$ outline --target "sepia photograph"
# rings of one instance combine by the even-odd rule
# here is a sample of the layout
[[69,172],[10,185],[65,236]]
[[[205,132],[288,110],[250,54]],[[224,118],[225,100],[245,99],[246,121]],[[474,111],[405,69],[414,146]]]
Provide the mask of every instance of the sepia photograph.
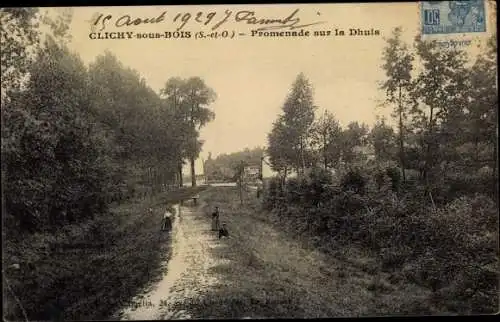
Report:
[[499,312],[499,277],[497,1],[477,0],[469,1],[438,1],[254,4],[33,7],[0,7],[2,219],[2,292],[4,321],[150,320],[320,318],[492,315]]

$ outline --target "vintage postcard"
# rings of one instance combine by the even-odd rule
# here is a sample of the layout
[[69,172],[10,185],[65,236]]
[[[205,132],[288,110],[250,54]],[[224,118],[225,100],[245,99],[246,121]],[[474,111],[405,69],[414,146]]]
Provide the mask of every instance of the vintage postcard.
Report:
[[306,318],[496,314],[499,307],[497,68],[496,2],[488,0],[367,3],[0,8],[1,53],[3,314],[4,321],[57,320],[124,320]]

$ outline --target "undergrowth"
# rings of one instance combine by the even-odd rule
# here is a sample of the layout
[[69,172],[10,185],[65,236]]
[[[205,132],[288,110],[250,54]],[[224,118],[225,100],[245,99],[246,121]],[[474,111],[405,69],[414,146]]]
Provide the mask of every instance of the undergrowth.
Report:
[[9,320],[17,320],[24,319],[23,309],[28,320],[57,320],[106,319],[118,309],[129,304],[132,298],[159,275],[160,264],[169,257],[169,236],[160,232],[161,219],[166,203],[175,203],[204,188],[199,187],[182,189],[144,199],[135,199],[112,207],[109,213],[104,214],[82,224],[65,226],[56,233],[51,232],[31,234],[16,237],[7,235],[5,240],[4,261],[5,268],[4,280],[9,286],[6,293],[7,300],[4,304],[4,317]]

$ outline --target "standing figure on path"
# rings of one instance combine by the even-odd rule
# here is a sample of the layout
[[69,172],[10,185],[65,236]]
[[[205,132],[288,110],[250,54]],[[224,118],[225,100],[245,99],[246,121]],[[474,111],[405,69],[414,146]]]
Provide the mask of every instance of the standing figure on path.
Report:
[[199,199],[199,194],[197,194],[192,197],[192,198],[194,206],[198,205],[197,204],[197,200]]
[[167,205],[167,208],[164,214],[163,215],[162,222],[162,226],[161,230],[163,231],[168,230],[169,232],[172,228],[172,221],[173,211],[174,211],[171,206]]
[[216,205],[215,210],[212,214],[212,230],[214,231],[218,231],[220,227],[220,216],[219,207],[217,206]]

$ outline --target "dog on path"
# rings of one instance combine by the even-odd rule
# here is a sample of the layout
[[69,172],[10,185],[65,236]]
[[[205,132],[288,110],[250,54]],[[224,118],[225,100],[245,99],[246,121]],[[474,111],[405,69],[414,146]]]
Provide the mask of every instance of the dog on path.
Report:
[[226,237],[229,238],[229,233],[227,229],[227,227],[225,223],[224,222],[219,230],[219,234],[218,235],[220,240],[222,237]]

